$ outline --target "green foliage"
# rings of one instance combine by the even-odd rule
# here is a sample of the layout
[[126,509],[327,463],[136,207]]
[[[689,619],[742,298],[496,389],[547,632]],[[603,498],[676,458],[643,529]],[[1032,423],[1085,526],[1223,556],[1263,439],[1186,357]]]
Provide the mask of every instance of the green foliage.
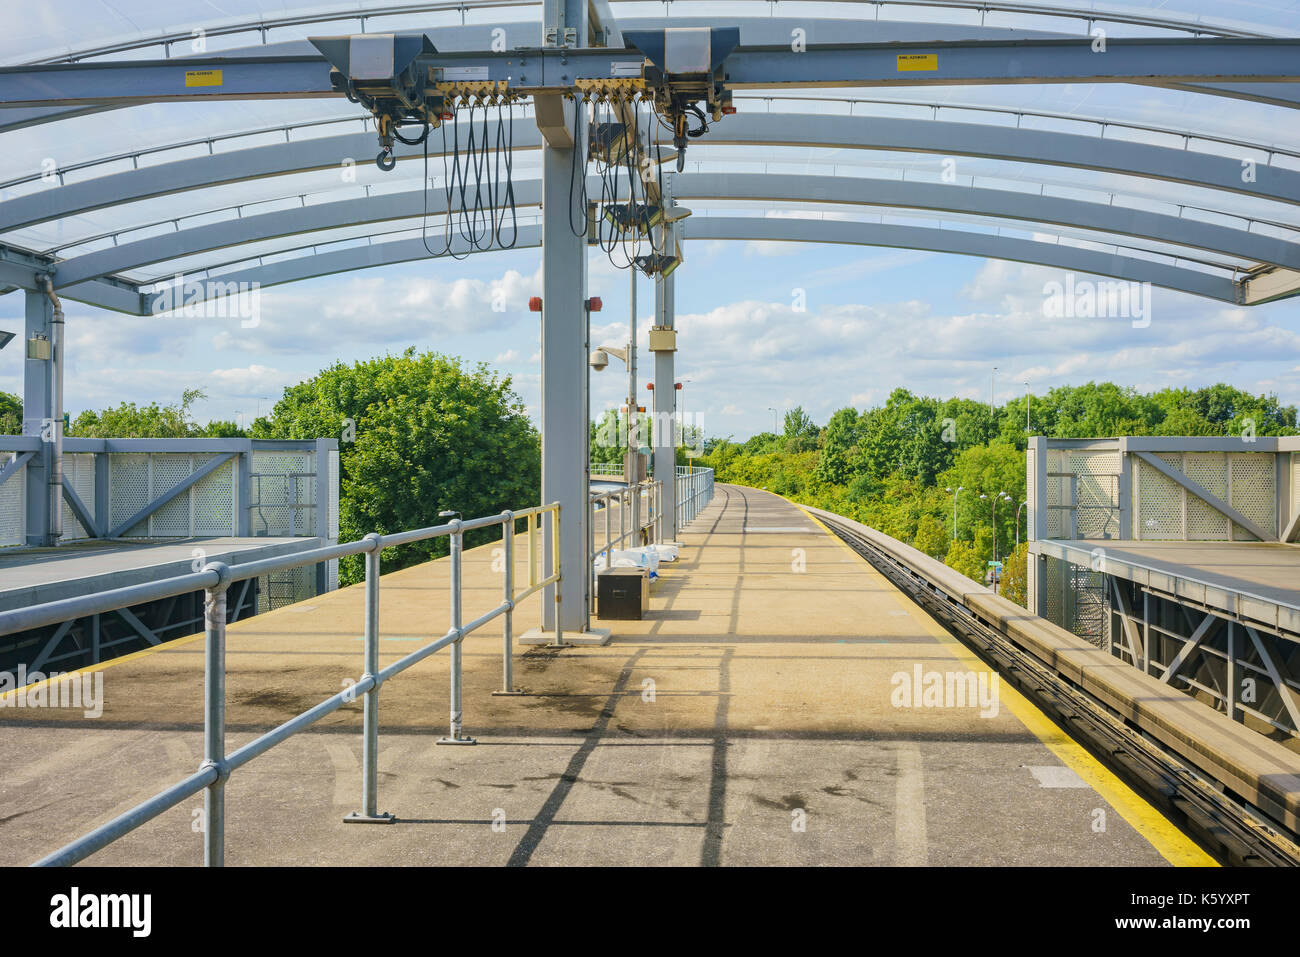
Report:
[[1028,544],[1023,543],[1004,560],[1003,572],[1000,588],[1003,596],[1023,607],[1028,607],[1027,578]]
[[[720,439],[707,444],[708,454],[700,463],[715,468],[717,480],[770,489],[797,500],[843,514],[915,546],[982,583],[995,551],[1004,560],[1004,588],[1013,599],[1024,604],[1024,548],[1016,552],[1017,527],[1024,530],[1026,398],[1020,397],[999,408],[972,399],[933,399],[895,388],[882,406],[862,411],[847,407],[834,412],[821,433],[801,406],[787,413],[784,434],[761,433],[743,443]],[[1064,386],[1027,400],[1031,433],[1059,437],[1100,437],[1126,434],[1185,435],[1296,434],[1297,409],[1280,404],[1276,395],[1253,396],[1223,384],[1196,390],[1166,389],[1149,395],[1108,383],[1089,383],[1078,387]],[[956,534],[953,538],[953,492],[956,488]]]
[[22,433],[23,419],[23,406],[22,399],[15,395],[0,391],[0,434],[11,435],[17,435]]
[[[374,530],[382,534],[438,524],[441,509],[457,510],[467,519],[539,502],[540,442],[508,377],[499,377],[482,364],[467,370],[457,358],[407,349],[404,353],[347,365],[337,363],[306,382],[287,388],[269,417],[253,424],[256,438],[291,438],[340,437],[340,539],[351,540]],[[384,550],[384,570],[401,568],[447,553],[447,539],[441,538]],[[340,562],[340,580],[346,584],[361,578],[361,563],[354,557]],[[467,533],[467,548],[496,537],[495,529]]]
[[155,402],[143,407],[129,402],[98,412],[87,410],[80,413],[71,421],[67,435],[79,437],[106,438],[181,438],[204,437],[238,437],[244,434],[233,422],[214,422],[202,427],[192,420],[190,407],[208,397],[201,389],[184,390],[179,403],[160,406]]
[[916,548],[937,559],[942,560],[947,553],[950,546],[950,537],[946,528],[942,522],[934,516],[926,514],[920,518],[913,543]]
[[948,566],[976,582],[983,584],[986,566],[972,543],[954,540],[944,560]]

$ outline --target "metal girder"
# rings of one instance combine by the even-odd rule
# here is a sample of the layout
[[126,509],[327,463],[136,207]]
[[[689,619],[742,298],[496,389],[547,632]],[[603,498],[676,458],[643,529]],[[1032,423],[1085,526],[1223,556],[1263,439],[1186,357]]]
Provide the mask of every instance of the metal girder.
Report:
[[[82,282],[57,289],[61,297],[98,306],[115,311],[140,314],[142,299],[137,285],[112,277],[106,277]],[[57,263],[52,259],[9,247],[0,246],[0,294],[16,289],[35,291],[43,291],[43,277],[56,271]]]
[[[860,177],[799,176],[787,174],[676,173],[674,179],[679,198],[851,204],[941,211],[1066,226],[1220,252],[1234,257],[1300,268],[1300,245],[1244,230],[1108,204],[1051,197],[1027,192]],[[61,282],[72,283],[247,243],[362,224],[410,219],[414,209],[424,210],[424,196],[419,190],[298,207],[232,219],[125,243],[59,262],[57,274]],[[541,200],[540,180],[523,180],[514,185],[517,206],[536,206]],[[428,214],[439,215],[446,213],[446,193],[435,189],[429,196]],[[599,193],[599,178],[589,178],[589,196]]]
[[65,473],[62,477],[62,496],[72,510],[76,518],[91,536],[97,538],[104,537],[102,527],[96,522]]
[[1165,461],[1150,453],[1141,451],[1131,452],[1145,464],[1155,469],[1249,532],[1261,541],[1265,542],[1274,540],[1274,536],[1216,495],[1182,472],[1168,465]]
[[733,239],[833,243],[906,248],[1023,262],[1136,282],[1142,282],[1231,303],[1236,301],[1238,285],[1229,278],[1145,260],[1050,243],[948,229],[854,222],[748,217],[729,218],[696,216],[684,222],[686,239]]
[[[1201,622],[1193,631],[1190,637],[1186,639],[1184,644],[1159,677],[1161,683],[1168,683],[1176,676],[1183,665],[1209,635],[1215,623],[1222,620],[1213,614],[1206,612]],[[1186,606],[1180,606],[1186,615]]]
[[[1300,40],[1288,38],[1211,39],[1167,38],[1109,38],[1101,48],[1091,37],[1074,39],[958,40],[922,43],[853,43],[812,45],[797,51],[790,45],[738,48],[722,64],[727,84],[733,89],[1074,83],[1085,82],[1186,83],[1292,83],[1300,81]],[[64,106],[141,103],[177,100],[281,98],[340,95],[331,88],[328,65],[322,57],[209,57],[151,61],[120,61],[0,68],[0,106]],[[487,81],[506,82],[510,90],[525,95],[571,89],[577,79],[610,79],[623,74],[618,65],[642,59],[637,51],[594,47],[421,54],[416,69],[471,69]]]
[[25,451],[20,453],[13,459],[0,467],[0,486],[3,486],[5,482],[15,474],[30,460],[35,456],[35,452],[29,451]]
[[1300,733],[1300,700],[1295,692],[1287,682],[1285,676],[1257,631],[1249,626],[1244,626],[1269,677],[1275,688],[1294,729]]
[[237,453],[231,452],[215,456],[200,466],[165,492],[155,498],[129,517],[110,530],[104,537],[111,538],[118,538],[170,502],[179,495],[235,457]]
[[[1255,182],[1243,182],[1242,161],[1212,154],[1075,134],[946,121],[802,114],[740,114],[728,117],[711,129],[707,143],[721,145],[827,147],[967,156],[1095,170],[1201,186],[1300,206],[1300,171],[1263,165],[1255,167]],[[361,133],[228,152],[107,175],[14,198],[0,205],[0,233],[114,205],[216,185],[328,168],[374,154],[374,136]],[[538,149],[543,139],[533,123],[519,123],[515,131],[515,149]],[[420,148],[398,145],[395,154],[400,160],[420,156]],[[430,155],[441,155],[441,141],[430,145]]]
[[[1231,303],[1236,301],[1237,285],[1231,279],[1190,269],[1052,243],[946,229],[831,220],[748,217],[695,217],[682,223],[684,238],[831,243],[917,249],[1023,262],[1156,285]],[[263,287],[372,267],[432,258],[421,239],[408,239],[356,247],[223,273],[218,277],[221,283],[257,283]],[[541,245],[541,231],[539,226],[520,226],[516,249]],[[145,309],[149,312],[165,293],[145,293]],[[458,238],[452,244],[457,253],[477,251]],[[206,292],[206,284],[200,284],[196,292]]]
[[[356,270],[433,258],[421,239],[409,239],[358,247],[291,259],[221,274],[220,282],[257,282],[261,288]],[[520,226],[516,248],[531,248],[541,246],[541,226]],[[452,245],[453,254],[458,256],[470,253],[501,250],[495,246],[490,250],[478,250],[461,237],[455,236]],[[164,293],[145,294],[147,312],[154,312],[153,306]],[[197,291],[206,294],[207,285],[201,283]],[[440,238],[433,244],[437,249],[442,244]]]

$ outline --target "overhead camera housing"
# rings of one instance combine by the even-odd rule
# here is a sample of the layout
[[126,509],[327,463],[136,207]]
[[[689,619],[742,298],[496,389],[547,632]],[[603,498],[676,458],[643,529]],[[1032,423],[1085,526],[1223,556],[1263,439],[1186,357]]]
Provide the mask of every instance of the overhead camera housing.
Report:
[[591,352],[589,359],[589,366],[594,370],[598,372],[603,370],[609,365],[609,356],[604,350],[598,349]]

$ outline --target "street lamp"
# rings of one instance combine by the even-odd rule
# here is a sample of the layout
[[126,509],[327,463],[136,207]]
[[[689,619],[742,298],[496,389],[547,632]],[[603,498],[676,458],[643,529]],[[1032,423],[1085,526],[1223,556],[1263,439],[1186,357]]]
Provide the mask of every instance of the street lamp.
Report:
[[945,491],[953,494],[953,532],[952,539],[956,542],[957,536],[957,494],[965,489],[960,485],[957,489],[946,487]]
[[768,406],[768,410],[773,413],[773,432],[774,436],[779,436],[777,421],[777,409]]
[[[1014,500],[1004,491],[999,491],[992,496],[993,547],[993,559],[995,563],[998,559],[998,539],[996,521],[996,503],[1000,499],[1009,503]],[[980,499],[988,499],[989,495],[981,494]]]
[[1020,514],[1022,509],[1027,505],[1027,501],[1022,501],[1018,507],[1016,515],[1016,548],[1018,549],[1020,542]]

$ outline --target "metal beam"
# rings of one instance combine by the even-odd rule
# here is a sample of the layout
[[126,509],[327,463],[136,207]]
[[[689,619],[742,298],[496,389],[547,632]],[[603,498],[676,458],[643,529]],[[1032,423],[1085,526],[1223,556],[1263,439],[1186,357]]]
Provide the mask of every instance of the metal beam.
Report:
[[27,451],[18,454],[9,462],[0,468],[0,486],[3,486],[5,482],[20,470],[27,462],[35,456],[35,452]]
[[1243,527],[1261,541],[1272,541],[1274,536],[1252,521],[1226,502],[1180,471],[1175,469],[1153,454],[1134,450],[1133,454],[1144,462],[1184,488],[1227,517],[1233,522]]
[[1253,643],[1266,672],[1273,683],[1296,732],[1300,734],[1300,703],[1295,692],[1289,685],[1257,631],[1249,626],[1244,626]]
[[684,222],[686,239],[730,239],[836,243],[926,250],[1037,264],[1159,286],[1236,304],[1237,285],[1230,278],[1141,259],[1057,244],[960,230],[857,222],[788,219],[703,217],[698,215]]
[[[1163,683],[1169,683],[1177,674],[1183,665],[1209,635],[1214,624],[1221,620],[1211,613],[1206,612],[1205,616],[1158,679]],[[1186,606],[1181,606],[1186,614]]]
[[94,519],[65,473],[62,477],[62,496],[71,508],[75,516],[91,537],[100,538],[104,537],[103,527]]
[[[714,125],[704,143],[717,145],[827,147],[967,156],[1120,173],[1142,178],[1181,183],[1300,205],[1300,171],[1264,165],[1255,167],[1255,182],[1243,182],[1241,160],[1224,156],[1093,136],[983,124],[925,120],[787,113],[783,114],[738,114]],[[362,133],[231,151],[106,175],[0,203],[0,233],[119,204],[213,186],[273,176],[335,168],[358,157],[369,158],[376,149],[372,134]],[[515,149],[538,149],[544,139],[533,124],[521,123],[515,129]],[[419,158],[421,149],[398,144],[395,153],[399,160]],[[430,155],[441,155],[441,139],[430,144]]]
[[[1029,263],[1154,285],[1235,304],[1236,286],[1230,278],[1133,257],[1099,252],[1066,245],[949,229],[841,221],[698,216],[684,222],[683,238],[833,243],[917,249]],[[432,258],[420,238],[379,243],[315,255],[307,255],[218,275],[221,283],[256,283],[264,287],[356,270]],[[541,246],[541,228],[521,225],[515,249]],[[149,314],[166,293],[156,292],[145,295],[145,312]],[[477,251],[458,238],[452,245],[457,254]],[[199,284],[195,292],[206,293],[207,284]]]
[[[1292,83],[1300,81],[1300,40],[1289,38],[1114,38],[1099,47],[1092,37],[1073,39],[961,40],[920,43],[847,43],[810,45],[797,52],[790,43],[772,47],[741,47],[722,64],[727,84],[734,89],[1031,84],[1095,82],[1174,83]],[[69,106],[204,99],[250,99],[340,96],[329,83],[329,66],[322,57],[211,57],[150,61],[116,61],[0,68],[0,106]],[[609,79],[620,75],[618,64],[640,59],[636,51],[596,47],[573,50],[587,40],[585,3],[579,33],[566,48],[480,52],[451,51],[420,55],[414,64],[417,70],[472,69],[520,94],[569,90],[577,79]]]
[[237,453],[231,452],[218,455],[204,463],[174,486],[147,504],[121,523],[111,529],[105,538],[118,538],[167,504],[179,495],[235,457]]
[[[680,198],[854,204],[943,211],[1073,227],[1208,250],[1254,261],[1300,266],[1300,245],[1249,231],[1109,204],[1053,197],[1019,191],[859,177],[829,177],[782,174],[687,173],[674,175]],[[304,206],[236,218],[116,245],[58,263],[59,281],[71,283],[246,243],[358,225],[411,218],[413,209],[424,209],[425,196],[418,190]],[[534,206],[542,200],[539,180],[525,180],[514,184],[517,206]],[[446,192],[436,189],[428,198],[428,214],[440,215],[446,212]],[[589,177],[588,190],[594,196],[600,189],[599,178]]]

